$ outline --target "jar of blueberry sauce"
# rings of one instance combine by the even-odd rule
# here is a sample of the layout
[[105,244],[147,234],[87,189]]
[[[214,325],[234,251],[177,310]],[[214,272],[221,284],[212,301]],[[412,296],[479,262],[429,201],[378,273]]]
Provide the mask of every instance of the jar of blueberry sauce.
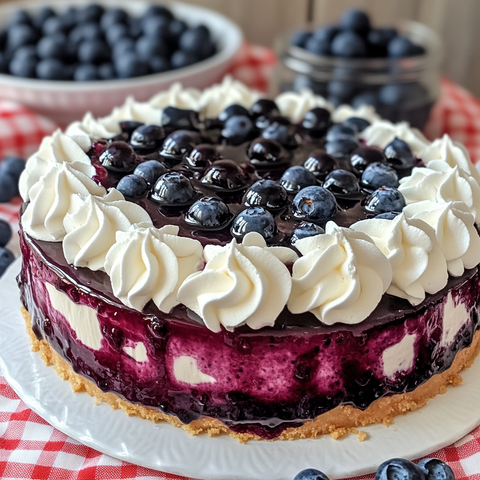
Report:
[[314,54],[305,49],[289,43],[288,39],[282,39],[277,46],[280,62],[272,83],[272,93],[288,90],[300,91],[306,88],[326,98],[335,106],[342,104],[350,104],[356,108],[366,104],[373,105],[381,116],[393,122],[407,121],[416,128],[421,128],[426,124],[431,110],[439,95],[440,85],[440,75],[439,71],[442,55],[440,38],[430,28],[418,22],[404,21],[397,26],[398,33],[410,39],[416,45],[421,47],[421,54],[398,58],[349,58]]

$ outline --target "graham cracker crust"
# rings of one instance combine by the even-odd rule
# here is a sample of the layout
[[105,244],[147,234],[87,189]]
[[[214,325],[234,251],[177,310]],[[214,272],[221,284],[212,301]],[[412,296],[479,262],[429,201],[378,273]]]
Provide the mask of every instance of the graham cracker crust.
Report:
[[[443,373],[434,376],[411,392],[378,399],[363,411],[352,406],[341,405],[330,411],[323,414],[299,427],[285,429],[275,440],[292,440],[317,437],[328,433],[333,439],[338,439],[349,433],[357,434],[360,442],[368,438],[365,432],[359,431],[358,427],[382,423],[387,426],[393,422],[395,416],[408,413],[424,406],[432,398],[447,391],[447,386],[456,386],[462,383],[461,371],[471,366],[480,351],[480,331],[476,331],[472,345],[457,354],[451,367]],[[115,394],[102,392],[93,382],[74,372],[72,367],[44,340],[38,340],[32,330],[30,313],[22,306],[21,311],[26,324],[26,329],[31,342],[33,351],[38,351],[45,364],[53,367],[61,379],[69,381],[74,392],[86,392],[95,399],[96,403],[104,402],[114,409],[120,409],[130,416],[136,416],[156,423],[164,421],[183,429],[192,435],[206,433],[211,436],[226,434],[245,444],[248,440],[262,440],[254,434],[235,432],[218,420],[206,416],[185,425],[177,417],[165,414],[157,410],[128,402]]]

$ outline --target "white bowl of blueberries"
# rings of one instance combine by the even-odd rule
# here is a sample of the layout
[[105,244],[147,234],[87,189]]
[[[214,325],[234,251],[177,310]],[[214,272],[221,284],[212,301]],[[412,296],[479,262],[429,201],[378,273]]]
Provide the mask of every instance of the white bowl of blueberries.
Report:
[[186,87],[204,88],[222,77],[242,44],[242,34],[238,26],[222,15],[207,9],[181,3],[163,4],[123,0],[96,0],[94,4],[77,1],[50,0],[47,5],[35,1],[6,3],[0,6],[0,97],[16,101],[63,124],[82,117],[87,110],[98,116],[105,115],[131,95],[138,101],[144,101],[179,80]]

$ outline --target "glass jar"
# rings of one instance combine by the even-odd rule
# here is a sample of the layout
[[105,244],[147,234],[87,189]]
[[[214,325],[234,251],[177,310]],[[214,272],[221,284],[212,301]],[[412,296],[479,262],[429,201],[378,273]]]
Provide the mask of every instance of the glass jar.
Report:
[[372,104],[381,116],[393,122],[408,121],[413,127],[422,128],[427,121],[431,110],[439,95],[440,87],[441,42],[436,33],[421,23],[406,20],[398,25],[397,30],[415,43],[424,47],[426,54],[403,58],[343,58],[328,56],[319,56],[311,53],[300,47],[289,45],[287,38],[282,39],[278,47],[280,62],[276,73],[273,77],[272,94],[287,90],[300,90],[308,88],[317,94],[325,97],[336,106],[343,103],[351,104],[355,107],[365,104]]

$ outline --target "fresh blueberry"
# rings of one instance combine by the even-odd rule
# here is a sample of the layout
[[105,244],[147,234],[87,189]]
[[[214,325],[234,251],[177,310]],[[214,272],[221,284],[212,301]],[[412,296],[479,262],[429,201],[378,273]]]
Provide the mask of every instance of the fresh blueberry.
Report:
[[376,214],[390,212],[398,212],[402,211],[406,204],[405,199],[401,192],[392,187],[380,187],[372,193],[372,194],[367,200],[365,207],[365,209]]
[[184,21],[177,19],[175,19],[170,22],[169,27],[169,35],[172,40],[176,43],[178,43],[180,36],[188,29],[188,25]]
[[329,128],[326,137],[326,141],[329,142],[345,139],[355,139],[356,135],[356,130],[350,126],[343,124],[336,124]]
[[[77,11],[78,11],[76,7],[70,6],[66,10],[59,14],[57,18],[60,20],[64,32],[72,29],[77,23]],[[48,22],[50,21],[50,17],[47,21]]]
[[117,42],[123,38],[129,37],[129,30],[127,26],[121,23],[117,23],[112,25],[109,29],[105,31],[105,35],[107,42],[110,46],[114,46]]
[[330,43],[333,39],[339,32],[339,28],[337,26],[331,25],[325,25],[327,26],[322,26],[317,28],[313,33],[314,37],[320,40],[326,41]]
[[12,230],[9,224],[5,221],[1,219],[0,220],[0,247],[5,247],[11,239],[12,237]]
[[147,161],[140,163],[135,169],[133,173],[134,175],[142,177],[146,180],[149,185],[154,185],[160,176],[167,172],[166,166],[162,163],[156,160],[147,160]]
[[419,51],[416,45],[408,38],[402,35],[398,35],[391,40],[388,44],[387,50],[389,58],[400,58],[418,55]]
[[106,32],[112,26],[116,24],[121,23],[126,24],[128,17],[127,13],[123,10],[119,8],[113,8],[105,11],[102,16],[100,20],[100,24],[102,29]]
[[27,24],[17,24],[8,29],[7,40],[7,47],[9,51],[13,51],[22,46],[35,44],[38,38],[36,30],[31,26]]
[[252,142],[248,150],[248,155],[250,163],[258,168],[263,168],[284,163],[285,163],[288,158],[285,151],[277,141],[259,137]]
[[98,75],[100,79],[105,80],[110,80],[116,78],[115,69],[112,63],[104,63],[99,66],[98,67]]
[[36,74],[39,79],[48,80],[69,80],[69,70],[64,63],[57,59],[53,58],[48,58],[40,61],[37,65],[36,70]]
[[409,82],[411,83],[388,84],[380,88],[378,95],[379,100],[383,105],[392,106],[403,107],[403,105],[407,104],[411,106],[418,106],[419,103],[423,102],[427,92],[424,86],[417,82]]
[[[266,119],[280,115],[280,112],[278,107],[274,101],[270,99],[260,99],[253,103],[250,109],[250,116],[256,120],[260,118]],[[258,128],[264,128],[263,126]]]
[[202,52],[204,44],[210,43],[210,33],[206,27],[202,25],[187,29],[180,37],[179,42],[180,49],[185,52],[196,54],[200,54]]
[[179,206],[191,204],[195,199],[196,194],[189,179],[179,172],[171,172],[161,175],[155,184],[151,197],[151,198],[159,203],[168,206]]
[[44,23],[42,27],[42,31],[43,35],[50,35],[58,33],[62,33],[66,34],[69,28],[64,22],[62,17],[49,17]]
[[168,49],[164,41],[160,38],[154,38],[145,36],[141,36],[136,42],[136,53],[142,60],[147,61],[152,57],[158,56],[163,57],[167,57],[169,53]]
[[399,458],[395,458],[383,462],[379,467],[376,473],[375,480],[425,480],[425,477],[422,471],[414,464],[408,460]]
[[293,82],[292,89],[297,92],[301,92],[306,89],[311,91],[317,95],[326,96],[327,91],[325,82],[315,80],[307,75],[296,75]]
[[232,104],[225,108],[218,116],[218,120],[222,121],[220,122],[225,122],[230,118],[234,116],[244,116],[249,117],[249,112],[246,108],[241,105],[236,104]]
[[354,95],[357,88],[356,83],[350,80],[343,80],[335,79],[328,82],[327,90],[329,97],[337,98],[341,103],[348,103],[350,99]]
[[90,4],[82,8],[79,8],[77,12],[77,21],[80,23],[94,22],[98,22],[102,16],[105,11],[103,7],[97,4]]
[[183,158],[191,152],[195,146],[201,143],[201,136],[196,132],[185,130],[177,130],[168,135],[164,141],[160,155],[167,159],[169,163],[175,162],[176,163],[180,162]]
[[37,30],[41,30],[44,23],[48,18],[54,17],[57,15],[56,14],[52,8],[47,6],[44,6],[39,9],[36,13],[32,21]]
[[271,240],[276,235],[277,231],[276,223],[271,213],[266,210],[262,207],[257,206],[255,207],[251,207],[244,210],[235,218],[231,230],[234,237],[238,240],[242,239],[247,233],[256,232],[263,236],[267,240]]
[[305,49],[312,54],[321,56],[326,55],[330,55],[331,49],[330,41],[311,35],[305,43]]
[[370,20],[367,14],[361,10],[356,9],[352,9],[347,11],[342,15],[339,25],[342,30],[350,30],[364,36],[369,33],[370,27]]
[[359,183],[356,176],[352,173],[346,170],[341,169],[337,169],[328,174],[324,181],[323,187],[330,191],[336,195],[343,196],[347,196],[357,194],[360,190]]
[[152,39],[157,39],[163,41],[167,40],[169,38],[170,22],[168,18],[161,16],[144,16],[141,23],[142,25],[142,30],[144,35]]
[[396,171],[391,167],[384,163],[372,163],[366,167],[362,175],[362,184],[370,190],[375,190],[383,186],[388,187],[393,187],[397,188],[399,185],[399,180]]
[[171,127],[177,129],[182,129],[186,130],[195,129],[199,129],[201,125],[198,112],[192,110],[186,109],[182,109],[170,106],[163,109],[161,117],[161,124],[165,127]]
[[15,258],[12,252],[6,248],[0,247],[0,276],[2,276],[5,272],[8,267],[15,259]]
[[364,105],[370,105],[377,108],[379,104],[379,100],[376,92],[371,90],[366,90],[354,96],[351,102],[353,108],[358,108]]
[[331,44],[331,52],[334,57],[355,58],[365,57],[367,53],[367,49],[364,41],[361,36],[352,31],[344,31],[336,35]]
[[329,478],[322,472],[316,469],[311,468],[303,470],[297,474],[293,480],[329,480]]
[[357,117],[351,117],[349,118],[342,123],[354,129],[357,133],[361,133],[362,132],[369,126],[370,126],[370,122],[367,120],[363,118]]
[[326,153],[323,149],[318,149],[311,152],[310,155],[304,163],[304,167],[311,172],[318,178],[323,178],[338,167],[337,161],[332,157]]
[[6,174],[0,174],[0,203],[5,203],[10,201],[16,196],[18,192],[18,188],[17,183],[10,175]]
[[67,40],[66,35],[59,33],[48,36],[44,36],[37,44],[37,53],[40,58],[57,58],[61,60],[65,57],[65,47]]
[[387,213],[382,213],[375,216],[374,218],[380,219],[391,220],[392,220],[398,216],[401,212],[385,212]]
[[131,146],[135,149],[144,150],[149,150],[154,149],[161,144],[165,137],[163,128],[159,126],[155,125],[142,125],[133,131],[131,135],[130,142]]
[[397,31],[393,28],[377,28],[375,29],[371,29],[368,34],[367,39],[369,50],[370,56],[375,57],[387,57],[388,53],[387,48],[389,43],[393,38],[397,36]]
[[227,144],[234,145],[239,145],[246,141],[250,138],[253,131],[254,127],[252,120],[246,115],[233,115],[225,121],[224,127],[221,132],[222,137],[226,140]]
[[[323,228],[313,223],[309,222],[301,222],[294,230],[290,241],[293,246],[300,239],[309,237],[314,236],[325,233]],[[303,476],[299,478],[304,478]],[[304,477],[307,478],[309,477]],[[315,478],[317,477],[312,477]]]
[[336,140],[327,142],[324,148],[328,154],[335,158],[348,158],[353,151],[359,147],[359,143],[352,138],[344,138]]
[[205,172],[201,179],[202,184],[216,190],[233,191],[244,188],[246,181],[245,174],[238,164],[231,160],[219,160],[212,164]]
[[149,73],[149,68],[146,62],[138,58],[136,54],[132,52],[127,52],[121,56],[115,56],[114,61],[114,65],[118,78],[131,78],[146,75]]
[[425,475],[425,480],[455,480],[455,477],[451,467],[444,462],[439,459],[433,458],[428,458],[420,461],[417,466]]
[[217,230],[225,227],[230,221],[232,217],[227,205],[218,198],[214,197],[203,197],[191,206],[185,216],[185,222],[190,225],[205,229]]
[[148,65],[150,69],[151,73],[162,73],[171,69],[171,66],[169,61],[167,58],[159,56],[152,56],[148,61]]
[[283,174],[279,182],[285,188],[288,193],[296,193],[308,186],[314,185],[318,184],[315,175],[304,167],[302,166],[292,166],[287,169]]
[[250,207],[260,206],[270,210],[276,210],[285,207],[288,199],[288,194],[284,187],[275,181],[268,179],[262,179],[253,184],[246,192],[244,198],[244,204]]
[[386,158],[384,153],[380,150],[376,148],[372,147],[359,147],[352,152],[350,159],[350,163],[353,168],[356,172],[362,173],[369,164],[376,163],[386,163]]
[[137,200],[143,197],[147,193],[149,186],[146,179],[142,176],[139,176],[135,174],[131,174],[124,177],[118,183],[116,188],[124,195],[126,199],[131,200]]
[[25,78],[34,78],[36,75],[36,69],[38,61],[38,58],[35,52],[29,47],[22,47],[16,51],[9,65],[9,70],[12,75]]
[[[68,38],[71,43],[77,48],[83,41],[92,40],[100,40],[104,37],[101,29],[98,24],[94,23],[87,23],[78,25],[70,31]],[[57,35],[58,34],[52,34]]]
[[129,38],[124,38],[119,40],[116,44],[112,46],[112,50],[111,52],[113,61],[114,60],[122,57],[126,54],[130,54],[135,55],[135,43],[133,39]]
[[185,52],[181,50],[176,50],[172,55],[170,60],[172,68],[175,69],[182,68],[198,62],[201,59],[195,53]]
[[138,163],[137,157],[132,147],[126,143],[121,141],[115,141],[110,144],[99,157],[100,162],[107,170],[121,172],[132,172]]
[[316,107],[306,113],[302,121],[302,127],[308,131],[309,135],[316,137],[322,136],[330,125],[330,112],[325,109],[320,107]]
[[98,39],[94,39],[92,40],[86,40],[80,43],[78,50],[78,58],[80,62],[85,63],[101,64],[109,60],[110,56],[108,46],[102,41]]
[[187,164],[191,169],[196,170],[203,170],[210,166],[213,162],[220,160],[221,157],[217,150],[215,146],[210,144],[201,144],[197,145],[185,159]]
[[13,14],[9,17],[8,21],[8,25],[11,26],[19,24],[26,24],[30,25],[32,22],[32,20],[29,14],[26,10],[20,9],[13,12]]
[[155,4],[149,6],[144,13],[144,17],[150,18],[151,17],[162,17],[171,20],[174,18],[173,14],[170,9],[162,5]]
[[295,46],[302,48],[305,48],[306,42],[308,41],[312,34],[310,32],[303,30],[298,30],[291,35],[290,40],[290,45]]
[[384,149],[384,153],[387,159],[387,163],[396,169],[403,169],[412,168],[414,164],[414,156],[412,151],[408,144],[399,138],[395,137]]
[[120,120],[119,125],[123,134],[129,139],[134,130],[144,125],[144,123],[136,121],[128,120],[124,120],[126,121],[121,121]]
[[299,191],[293,200],[293,209],[295,217],[305,219],[313,222],[320,221],[324,221],[332,217],[335,213],[337,209],[337,205],[335,197],[329,190],[319,186],[309,186]]
[[75,67],[73,77],[75,81],[95,81],[100,79],[97,67],[92,64],[80,64]]
[[8,58],[6,54],[4,52],[0,51],[0,73],[8,73],[9,66],[8,63]]
[[18,182],[21,174],[25,168],[25,159],[15,156],[6,156],[0,163],[0,176],[7,175],[11,176],[14,181]]
[[294,146],[295,141],[293,135],[291,122],[284,117],[272,117],[267,127],[262,131],[261,136],[268,139],[277,141],[282,145],[287,147]]

